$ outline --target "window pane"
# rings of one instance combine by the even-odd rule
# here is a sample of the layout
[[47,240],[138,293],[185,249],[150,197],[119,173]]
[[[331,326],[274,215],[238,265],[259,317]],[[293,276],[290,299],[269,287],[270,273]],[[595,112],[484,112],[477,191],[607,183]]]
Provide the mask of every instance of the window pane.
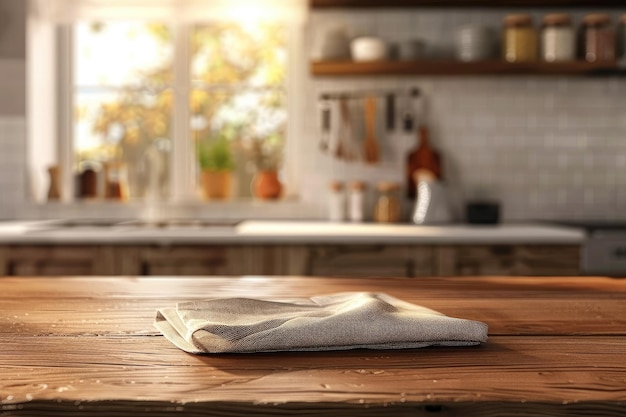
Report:
[[231,145],[235,167],[235,197],[250,197],[250,185],[254,174],[261,170],[281,170],[287,116],[285,87],[287,64],[287,31],[285,25],[247,22],[243,23],[216,23],[194,26],[191,39],[191,78],[192,88],[190,100],[191,110],[191,132],[201,169],[206,162],[205,144],[213,142],[220,137],[226,138]]
[[166,197],[169,192],[169,174],[171,138],[171,114],[173,95],[171,89],[157,94],[142,92],[117,91],[99,92],[79,90],[75,96],[75,115],[74,148],[76,165],[75,169],[79,172],[89,166],[101,171],[105,163],[123,164],[130,199],[146,198],[151,191],[158,197]]
[[235,168],[239,186],[236,195],[240,197],[250,196],[249,181],[258,170],[280,170],[282,162],[287,114],[285,103],[285,94],[283,90],[243,90],[231,93],[221,93],[197,89],[191,91],[191,131],[196,149],[203,144],[210,143],[221,135],[229,141],[234,152]]
[[137,22],[117,22],[111,23],[85,22],[76,25],[74,42],[75,84],[81,86],[125,86],[142,87],[171,85],[173,77],[173,34],[166,25]]
[[262,23],[221,23],[217,24],[195,26],[192,35],[192,80],[195,86],[227,86],[238,85],[271,87],[279,87],[284,85],[285,80],[287,55],[286,30],[282,25]]

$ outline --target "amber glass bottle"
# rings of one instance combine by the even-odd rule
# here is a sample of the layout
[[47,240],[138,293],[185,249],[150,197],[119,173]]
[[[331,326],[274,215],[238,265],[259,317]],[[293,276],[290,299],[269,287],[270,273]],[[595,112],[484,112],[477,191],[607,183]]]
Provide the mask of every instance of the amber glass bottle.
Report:
[[438,179],[442,179],[441,159],[439,153],[430,146],[429,137],[429,131],[427,125],[423,124],[419,126],[418,137],[419,142],[416,147],[409,153],[407,161],[406,183],[407,187],[406,192],[408,198],[413,199],[417,198],[417,190],[414,173],[419,170],[423,170],[430,171]]

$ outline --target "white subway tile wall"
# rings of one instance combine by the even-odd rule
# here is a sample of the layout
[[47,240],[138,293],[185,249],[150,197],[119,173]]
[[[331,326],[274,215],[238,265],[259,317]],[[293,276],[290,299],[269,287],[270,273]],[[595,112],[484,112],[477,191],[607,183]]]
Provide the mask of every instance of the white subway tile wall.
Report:
[[[495,198],[502,202],[502,217],[507,220],[548,219],[626,220],[626,79],[613,77],[549,77],[527,76],[421,77],[410,76],[308,77],[308,115],[320,114],[316,97],[325,92],[420,88],[427,96],[431,143],[442,153],[446,183],[456,201],[456,214],[461,218],[463,202],[477,198]],[[427,42],[430,56],[451,57],[454,28],[467,23],[482,23],[499,31],[503,17],[514,10],[433,10],[408,9],[388,12],[374,11],[322,11],[313,13],[306,37],[311,56],[318,56],[325,30],[337,26],[345,27],[350,33],[380,36],[391,42],[419,38]],[[306,160],[305,170],[317,174],[304,177],[303,191],[307,200],[315,202],[326,193],[329,180],[365,179],[373,186],[377,180],[403,180],[405,152],[416,143],[415,135],[378,130],[380,139],[384,141],[385,159],[379,168],[339,161],[317,150],[318,117],[309,117],[304,132],[302,152],[313,156]],[[531,10],[538,28],[542,16],[552,10]],[[585,11],[569,9],[578,27]],[[608,11],[616,23],[619,13]]]
[[26,154],[25,133],[25,122],[23,117],[0,117],[0,219],[8,219],[15,218],[18,204],[24,201],[26,192],[25,165]]

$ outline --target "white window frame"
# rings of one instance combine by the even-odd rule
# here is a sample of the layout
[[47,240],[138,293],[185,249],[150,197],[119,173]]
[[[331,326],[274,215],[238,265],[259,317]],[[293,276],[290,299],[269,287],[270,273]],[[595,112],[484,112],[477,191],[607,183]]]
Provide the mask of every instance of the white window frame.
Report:
[[[49,150],[56,154],[56,160],[61,167],[62,203],[79,203],[74,197],[74,185],[72,163],[74,159],[73,148],[74,121],[73,114],[74,83],[73,64],[73,31],[71,23],[59,23],[52,25],[48,22],[44,32],[55,35],[54,49],[57,57],[48,56],[47,75],[41,71],[42,56],[37,52],[42,41],[41,36],[29,36],[28,113],[29,122],[28,139],[30,170],[43,169],[42,156],[37,150],[40,144],[46,142]],[[191,90],[190,53],[189,39],[192,23],[169,22],[175,33],[174,83],[173,87],[177,103],[174,107],[172,140],[171,188],[169,200],[162,203],[178,206],[200,203],[197,191],[197,166],[195,152],[190,136],[190,113],[188,96]],[[300,23],[283,22],[288,31],[286,92],[287,122],[283,161],[284,200],[279,200],[276,204],[286,201],[297,201],[301,174],[297,138],[301,136],[301,119],[303,100],[303,87],[306,69],[304,52],[301,47],[305,27]],[[31,176],[31,193],[33,200],[39,203],[46,202],[45,174]],[[52,93],[56,97],[42,104],[37,98],[42,76],[47,79],[48,95]],[[41,28],[41,23],[29,19],[29,35]],[[32,121],[46,114],[44,126],[36,126]],[[113,203],[102,199],[102,204],[125,206],[127,202]],[[247,201],[234,198],[233,203],[239,207]],[[134,201],[133,205],[143,206],[150,202]],[[49,149],[52,141],[57,148]],[[90,202],[89,207],[93,208],[96,202]],[[50,61],[57,62],[50,66]],[[50,160],[50,154],[45,160]]]

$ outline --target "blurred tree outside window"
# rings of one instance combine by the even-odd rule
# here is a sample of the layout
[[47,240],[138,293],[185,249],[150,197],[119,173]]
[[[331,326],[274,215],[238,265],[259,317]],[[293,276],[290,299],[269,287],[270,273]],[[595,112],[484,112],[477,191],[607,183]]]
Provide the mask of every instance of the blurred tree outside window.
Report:
[[[191,141],[192,148],[197,150],[206,142],[226,137],[232,150],[239,181],[237,197],[250,196],[249,182],[256,170],[280,167],[284,146],[287,117],[286,103],[287,31],[282,25],[266,23],[217,23],[188,26],[187,30],[189,42],[189,74],[176,74],[180,67],[175,61],[176,31],[166,24],[115,21],[110,23],[82,22],[73,25],[73,81],[72,97],[74,112],[73,145],[74,171],[78,173],[88,168],[99,169],[125,182],[130,200],[139,200],[152,196],[165,201],[172,193],[172,151],[175,141]],[[176,106],[188,106],[188,137],[175,137],[174,120]],[[189,86],[182,92],[177,90],[177,80],[185,79]],[[183,104],[181,97],[188,97]]]

